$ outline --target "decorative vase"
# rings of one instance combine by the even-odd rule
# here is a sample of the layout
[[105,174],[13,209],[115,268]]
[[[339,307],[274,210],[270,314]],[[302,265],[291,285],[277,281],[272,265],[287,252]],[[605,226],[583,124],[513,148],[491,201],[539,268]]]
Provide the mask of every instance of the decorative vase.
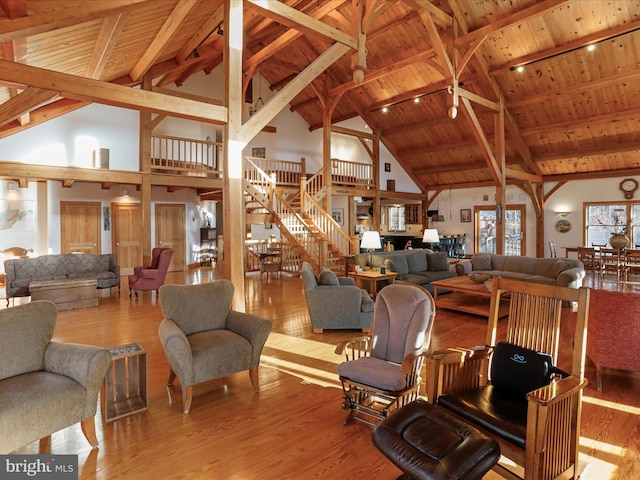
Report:
[[619,249],[623,249],[627,247],[630,241],[629,238],[622,234],[615,234],[610,237],[609,242],[612,248]]

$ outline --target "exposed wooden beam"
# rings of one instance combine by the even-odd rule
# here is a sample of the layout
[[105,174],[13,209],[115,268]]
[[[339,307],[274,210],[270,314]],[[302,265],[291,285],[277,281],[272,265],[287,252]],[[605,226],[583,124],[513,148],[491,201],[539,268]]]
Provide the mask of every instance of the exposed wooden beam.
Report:
[[[473,41],[484,36],[490,35],[503,29],[515,27],[520,24],[540,16],[571,3],[572,0],[542,0],[529,7],[499,19],[492,18],[490,23],[486,25],[457,38],[454,42],[455,46],[460,46]],[[459,0],[448,0],[450,5]]]
[[301,91],[314,79],[348,51],[349,47],[340,43],[335,43],[326,50],[285,87],[270,99],[267,102],[264,107],[258,110],[243,126],[240,138],[249,141],[270,121]]
[[171,13],[166,19],[164,23],[150,45],[136,64],[131,71],[130,76],[135,81],[139,81],[143,76],[151,67],[162,51],[178,31],[186,17],[198,3],[192,0],[179,0]]
[[107,17],[103,21],[88,62],[86,67],[84,76],[95,79],[99,78],[114,48],[128,16],[128,12],[123,12],[119,14]]
[[30,87],[0,105],[0,127],[1,127],[29,112],[45,104],[58,97],[58,93],[48,90],[44,90]]
[[87,105],[89,103],[70,99],[60,99],[56,101],[45,105],[37,109],[31,111],[30,116],[30,120],[28,124],[10,123],[0,128],[0,139],[4,138],[41,124],[53,119],[71,112]]
[[590,116],[586,118],[560,122],[556,123],[537,126],[520,130],[520,134],[525,137],[538,136],[545,134],[561,132],[581,128],[592,128],[596,125],[607,124],[624,121],[630,121],[637,122],[640,112],[640,108],[634,108],[620,112],[615,112],[597,116]]
[[440,26],[446,28],[451,28],[453,24],[453,20],[452,16],[448,14],[436,6],[428,0],[412,0],[404,2],[414,5],[415,8],[419,10],[423,10],[429,13],[435,23]]
[[145,110],[151,112],[210,123],[227,123],[227,108],[219,106],[205,104],[191,100],[127,87],[30,66],[0,60],[0,79],[21,84],[25,87],[30,85],[35,87],[58,92],[64,97],[137,110]]
[[562,45],[538,51],[534,53],[524,56],[515,58],[507,64],[500,65],[489,70],[490,76],[498,76],[510,72],[512,67],[529,64],[535,62],[554,56],[560,55],[585,46],[596,43],[634,31],[640,28],[640,20],[627,23],[617,27],[596,32],[592,34],[581,37],[575,40]]
[[640,81],[640,69],[638,70],[622,72],[618,74],[595,80],[570,86],[559,86],[554,90],[526,96],[506,102],[507,108],[518,108],[540,103],[558,100],[565,96],[580,94],[593,90],[600,89],[605,89],[611,86],[622,85],[626,83],[634,83]]
[[334,96],[352,89],[360,87],[360,86],[380,79],[391,74],[396,73],[400,69],[414,64],[421,61],[425,61],[430,55],[433,55],[433,50],[429,49],[398,61],[376,70],[368,72],[363,82],[359,84],[352,80],[330,89],[327,95],[330,96]]
[[502,170],[499,165],[490,145],[484,133],[481,125],[470,102],[467,98],[463,97],[461,99],[461,104],[471,127],[472,132],[478,143],[482,148],[482,152],[485,156],[488,168],[496,184],[502,185],[501,177],[502,175]]
[[201,46],[220,24],[221,25],[224,19],[224,9],[221,5],[209,18],[207,18],[203,24],[185,44],[176,56],[177,63],[180,64],[188,59],[196,49]]
[[363,132],[349,128],[332,125],[331,130],[332,132],[366,139],[373,140],[377,137],[371,133]]
[[308,35],[315,36],[322,36],[332,41],[340,43],[354,49],[358,49],[358,43],[356,38],[332,27],[283,3],[276,0],[246,0],[247,6],[253,7],[263,15],[287,26],[303,32]]
[[[290,46],[292,42],[304,33],[294,28],[292,28],[271,42],[261,50],[244,61],[243,66],[243,71],[245,71],[252,65],[256,65],[263,62],[278,52],[283,48]],[[311,14],[312,18],[319,19],[325,16],[330,12],[339,8],[346,0],[331,0],[333,1],[323,2],[321,8]]]
[[578,151],[542,154],[533,156],[536,162],[544,162],[555,161],[565,159],[574,159],[578,160],[583,158],[604,155],[609,155],[619,153],[636,152],[640,152],[640,145],[636,142],[629,143],[617,143],[616,145],[601,147],[582,149],[582,148]]
[[117,183],[137,184],[141,183],[142,174],[138,172],[124,171],[110,169],[108,170],[81,168],[69,166],[54,166],[27,164],[22,163],[1,161],[0,168],[3,176],[12,177],[24,178],[30,181],[52,180],[89,182],[100,183],[106,180]]
[[6,14],[9,19],[15,19],[21,17],[25,17],[27,14],[27,0],[0,0],[0,7]]

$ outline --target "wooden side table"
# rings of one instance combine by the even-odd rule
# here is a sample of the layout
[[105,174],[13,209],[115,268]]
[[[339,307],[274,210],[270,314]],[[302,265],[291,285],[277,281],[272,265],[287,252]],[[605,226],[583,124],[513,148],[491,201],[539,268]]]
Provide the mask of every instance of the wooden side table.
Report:
[[389,280],[393,283],[395,283],[396,272],[388,272],[383,274],[378,271],[373,271],[364,271],[360,273],[353,272],[349,272],[349,276],[352,277],[360,288],[365,288],[363,285],[363,280],[366,280],[368,284],[368,292],[374,300],[377,294],[377,282],[384,280]]
[[101,408],[103,419],[109,422],[147,409],[147,382],[146,351],[139,343],[132,343],[111,348],[112,364],[105,377],[102,388],[101,397]]

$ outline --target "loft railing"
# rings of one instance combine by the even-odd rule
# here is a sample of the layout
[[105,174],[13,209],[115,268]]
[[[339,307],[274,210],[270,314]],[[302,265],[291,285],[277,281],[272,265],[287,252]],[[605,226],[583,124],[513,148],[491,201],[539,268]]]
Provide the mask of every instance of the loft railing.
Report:
[[222,152],[223,144],[220,142],[206,141],[162,135],[152,135],[151,140],[151,169],[155,172],[194,176],[204,176],[212,178],[222,178]]
[[271,177],[275,174],[276,185],[281,188],[286,187],[298,188],[300,184],[300,180],[306,175],[305,171],[306,167],[305,159],[303,157],[300,162],[296,162],[263,158],[251,156],[246,156],[245,159],[257,168],[263,171],[267,176]]
[[331,159],[331,166],[332,184],[348,187],[370,189],[375,189],[373,165],[364,163],[352,162],[336,159]]

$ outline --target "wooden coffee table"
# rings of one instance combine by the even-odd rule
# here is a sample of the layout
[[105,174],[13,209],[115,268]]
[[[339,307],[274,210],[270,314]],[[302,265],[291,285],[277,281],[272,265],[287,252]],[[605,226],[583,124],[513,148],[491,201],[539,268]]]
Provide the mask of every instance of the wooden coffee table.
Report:
[[[434,299],[437,307],[482,316],[489,318],[490,304],[492,292],[492,279],[480,284],[474,282],[465,275],[431,282],[434,289]],[[506,316],[509,308],[508,299],[500,303],[499,312],[499,318]],[[442,296],[438,297],[438,290],[446,290],[451,291],[450,295]]]
[[363,285],[363,280],[368,281],[368,292],[374,300],[377,294],[377,282],[384,280],[390,280],[391,283],[395,283],[395,278],[398,274],[394,272],[381,273],[378,271],[371,271],[364,271],[360,273],[353,272],[349,272],[349,276],[353,278],[357,286],[361,288],[365,288]]

